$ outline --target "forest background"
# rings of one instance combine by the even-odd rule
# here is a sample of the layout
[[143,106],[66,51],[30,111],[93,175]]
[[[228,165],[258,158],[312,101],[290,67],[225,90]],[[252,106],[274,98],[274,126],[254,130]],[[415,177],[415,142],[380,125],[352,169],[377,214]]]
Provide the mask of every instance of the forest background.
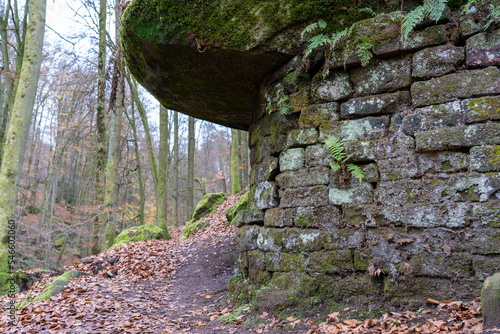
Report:
[[[48,0],[44,38],[42,33],[43,48],[40,74],[31,73],[31,79],[38,82],[29,124],[25,134],[27,141],[21,159],[20,174],[14,180],[18,190],[14,210],[9,218],[15,220],[16,250],[14,270],[36,268],[54,269],[103,250],[116,234],[132,225],[155,224],[165,228],[182,225],[189,220],[196,204],[204,194],[214,192],[235,193],[248,185],[248,132],[233,130],[163,108],[131,77],[124,65],[119,46],[119,21],[126,4],[113,0]],[[46,0],[0,0],[1,59],[0,65],[0,149],[3,154],[26,52],[29,47],[29,29],[38,15],[34,10]],[[23,136],[20,128],[17,135]]]

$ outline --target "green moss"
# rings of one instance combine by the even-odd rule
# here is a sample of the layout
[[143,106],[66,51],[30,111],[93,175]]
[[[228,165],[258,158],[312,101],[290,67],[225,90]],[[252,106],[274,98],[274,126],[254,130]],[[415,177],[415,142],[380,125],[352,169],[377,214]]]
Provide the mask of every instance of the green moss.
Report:
[[143,241],[153,239],[166,239],[169,237],[164,230],[157,226],[152,224],[139,225],[141,226],[132,227],[122,231],[115,239],[114,243],[111,248],[115,248],[132,241]]
[[185,1],[181,2],[172,0],[135,0],[127,8],[124,14],[124,25],[129,26],[142,38],[155,42],[165,42],[171,39],[180,39],[195,38],[205,44],[211,44],[219,46],[242,48],[249,48],[256,39],[265,39],[283,28],[320,18],[331,23],[331,30],[338,30],[368,16],[368,14],[359,12],[358,8],[369,7],[376,9],[381,9],[377,0],[364,0],[354,5],[352,1],[344,0],[327,2],[320,0],[271,0],[263,2],[256,0],[234,0],[230,1],[218,0],[207,2],[196,0]]
[[222,193],[211,193],[203,196],[203,197],[197,205],[195,210],[190,221],[183,228],[183,240],[187,239],[190,235],[204,228],[204,226],[201,226],[201,222],[202,218],[209,214],[216,212],[218,206],[224,202],[228,198]]
[[26,296],[21,302],[16,305],[16,309],[30,304],[39,301],[47,300],[51,297],[56,295],[59,292],[63,290],[68,284],[72,278],[79,278],[82,272],[75,270],[70,270],[72,271],[67,271],[63,274],[59,276],[54,278],[51,282],[47,284],[43,291],[35,298],[33,298],[31,293]]
[[238,216],[241,218],[241,217],[242,216],[237,214],[247,210],[248,210],[248,197],[249,191],[246,191],[238,200],[238,201],[225,212],[225,215],[230,225],[236,225]]

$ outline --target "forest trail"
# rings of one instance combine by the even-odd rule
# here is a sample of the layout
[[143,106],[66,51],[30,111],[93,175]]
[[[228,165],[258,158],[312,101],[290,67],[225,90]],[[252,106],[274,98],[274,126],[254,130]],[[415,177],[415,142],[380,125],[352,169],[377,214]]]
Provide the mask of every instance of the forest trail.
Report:
[[[232,196],[218,208],[217,212],[204,217],[211,222],[207,228],[184,241],[180,241],[181,231],[173,228],[171,240],[151,240],[144,242],[133,242],[84,259],[64,269],[80,269],[88,274],[72,280],[66,288],[48,300],[34,303],[16,310],[18,324],[8,328],[5,313],[0,320],[0,333],[150,333],[154,334],[191,333],[207,334],[212,333],[421,333],[481,333],[482,323],[478,300],[467,304],[460,302],[438,305],[417,315],[413,312],[407,311],[387,313],[379,320],[371,319],[357,321],[352,319],[340,320],[337,313],[320,315],[314,319],[280,319],[266,313],[254,314],[247,307],[237,316],[234,304],[228,301],[227,286],[228,279],[234,272],[239,254],[236,243],[237,227],[229,226],[223,213],[237,201],[238,196]],[[41,292],[44,284],[52,279],[48,275],[15,298],[17,303],[29,293],[35,296]],[[234,315],[227,323],[219,320],[221,315]],[[4,295],[0,300],[4,305],[8,301]]]

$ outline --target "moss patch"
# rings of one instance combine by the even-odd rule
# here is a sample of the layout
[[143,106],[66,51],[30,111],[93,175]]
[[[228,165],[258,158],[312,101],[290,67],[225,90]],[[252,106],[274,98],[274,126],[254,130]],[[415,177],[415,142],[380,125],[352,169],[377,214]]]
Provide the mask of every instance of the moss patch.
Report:
[[222,193],[211,193],[203,196],[203,197],[197,205],[191,219],[182,230],[183,231],[183,235],[182,239],[185,240],[191,235],[204,228],[201,224],[202,218],[209,214],[216,212],[218,206],[224,202],[228,198]]
[[238,218],[242,217],[241,213],[244,211],[248,210],[248,197],[249,191],[247,191],[239,198],[235,205],[231,206],[225,213],[227,219],[230,225],[236,225],[237,223]]
[[132,227],[122,231],[115,239],[114,243],[111,248],[115,248],[123,244],[133,241],[143,241],[153,239],[167,239],[168,237],[167,233],[159,227],[155,225],[149,224]]

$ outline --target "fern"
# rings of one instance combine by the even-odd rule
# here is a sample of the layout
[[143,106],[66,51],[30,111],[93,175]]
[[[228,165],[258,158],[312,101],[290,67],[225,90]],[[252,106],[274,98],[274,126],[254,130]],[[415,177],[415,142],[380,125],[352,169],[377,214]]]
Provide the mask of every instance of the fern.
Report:
[[354,177],[358,179],[360,183],[361,183],[365,176],[361,168],[358,166],[352,163],[348,163],[350,164],[347,164],[347,168],[351,173]]
[[313,23],[307,26],[301,33],[301,39],[304,39],[305,34],[312,32],[318,29],[324,29],[327,25],[325,21],[320,20],[320,21]]
[[413,10],[405,16],[402,22],[402,28],[401,26],[402,36],[402,40],[406,40],[409,34],[414,28],[418,22],[422,21],[424,17],[424,8],[423,6],[419,6]]
[[425,17],[429,18],[437,23],[437,22],[446,8],[447,0],[424,0],[424,4],[423,5]]
[[344,146],[340,138],[335,136],[333,136],[325,140],[325,147],[327,148],[329,156],[333,158],[334,161],[330,161],[330,165],[333,171],[339,172],[339,179],[342,184],[344,180],[348,178],[348,173],[346,173],[346,169],[350,173],[361,182],[364,178],[364,173],[360,167],[352,163],[346,163],[351,158],[352,154],[348,156],[346,155]]
[[360,13],[367,13],[371,15],[371,16],[375,16],[376,14],[376,13],[373,9],[369,7],[366,7],[359,10]]
[[362,43],[361,43],[357,45],[356,54],[361,60],[362,66],[366,66],[369,62],[373,55],[372,54],[369,50],[373,47],[373,42],[370,38],[362,37]]
[[485,25],[485,28],[483,29],[488,29],[489,27],[492,23],[500,21],[500,7],[496,7],[492,4],[489,5],[490,13],[487,19],[489,19]]

